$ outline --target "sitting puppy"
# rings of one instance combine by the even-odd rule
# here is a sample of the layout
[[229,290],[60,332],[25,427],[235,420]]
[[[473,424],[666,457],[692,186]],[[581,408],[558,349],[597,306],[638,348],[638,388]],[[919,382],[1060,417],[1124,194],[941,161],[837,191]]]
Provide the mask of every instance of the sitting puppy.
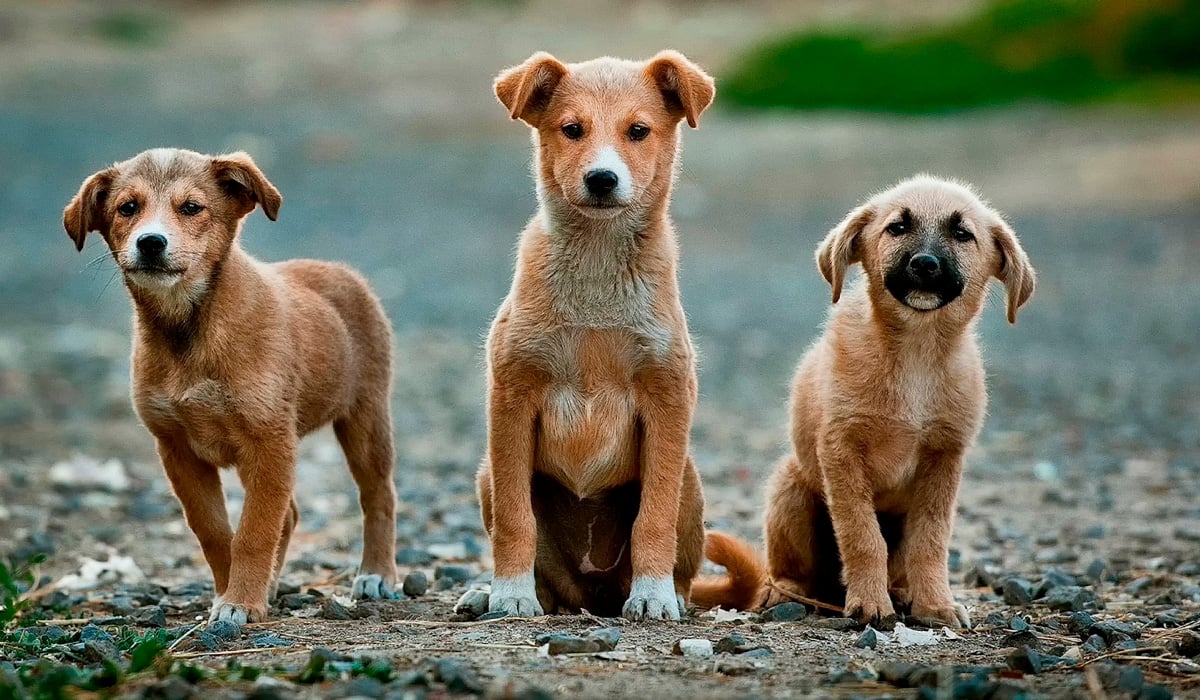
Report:
[[1009,225],[965,185],[920,175],[867,200],[827,235],[815,258],[838,303],[848,267],[861,262],[864,276],[833,311],[825,332],[800,363],[794,384],[791,411],[794,452],[779,465],[769,484],[765,531],[767,566],[765,571],[751,548],[725,535],[709,534],[708,556],[730,568],[727,577],[697,582],[693,595],[698,604],[764,608],[797,597],[844,604],[846,615],[877,624],[895,616],[890,592],[917,617],[956,626],[969,626],[966,608],[954,601],[948,582],[947,556],[964,456],[981,429],[986,407],[984,372],[973,328],[987,297],[988,278],[997,277],[1006,287],[1008,321],[1035,291],[1035,273]]
[[[361,570],[352,587],[355,597],[390,597],[395,580],[394,461],[389,399],[391,379],[391,329],[380,304],[362,277],[345,266],[305,259],[265,265],[245,253],[237,243],[242,220],[258,205],[274,221],[282,196],[244,152],[211,157],[185,150],[153,149],[90,176],[64,211],[64,227],[80,251],[90,231],[101,233],[121,271],[135,308],[131,390],[136,411],[155,438],[163,467],[211,569],[217,594],[210,617],[242,623],[264,620],[299,512],[294,499],[297,440],[331,422],[359,489],[364,521],[364,549]],[[230,528],[218,468],[235,467],[245,490],[244,509],[236,534]]]
[[[488,341],[488,449],[477,482],[483,520],[492,542],[495,567],[488,608],[512,615],[537,616],[544,612],[588,610],[602,616],[621,614],[632,619],[679,619],[703,554],[703,499],[698,475],[689,454],[689,434],[697,390],[694,355],[678,291],[676,237],[668,213],[682,119],[693,126],[714,97],[713,80],[679,53],[666,51],[643,63],[606,58],[568,65],[542,52],[498,76],[494,91],[511,116],[533,127],[539,210],[521,235],[513,284],[494,321]],[[469,591],[459,607],[478,607],[483,592]]]

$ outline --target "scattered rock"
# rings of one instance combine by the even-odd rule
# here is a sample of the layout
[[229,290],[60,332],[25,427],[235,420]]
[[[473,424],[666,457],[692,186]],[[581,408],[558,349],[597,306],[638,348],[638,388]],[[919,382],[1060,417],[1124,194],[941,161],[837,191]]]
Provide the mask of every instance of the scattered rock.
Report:
[[877,647],[879,641],[877,632],[872,627],[868,625],[855,642],[855,647],[874,649]]
[[141,608],[135,611],[130,617],[131,621],[140,626],[146,627],[161,628],[165,627],[167,623],[165,612],[162,607],[156,605]]
[[251,645],[256,648],[265,648],[288,647],[295,645],[291,641],[281,638],[274,634],[268,632],[264,632],[251,636],[250,641]]
[[1090,590],[1077,586],[1063,586],[1053,590],[1043,599],[1039,601],[1054,610],[1074,612],[1097,606],[1098,601],[1095,593]]
[[443,565],[436,567],[434,574],[435,580],[443,580],[458,584],[466,583],[472,579],[474,575],[471,568],[463,565]]
[[300,610],[317,603],[317,598],[309,594],[305,594],[296,592],[298,593],[291,593],[280,596],[278,600],[278,604],[280,608],[288,610]]
[[1008,628],[1017,632],[1023,631],[1029,629],[1029,623],[1021,616],[1017,615],[1012,617],[1008,622]]
[[1023,647],[1012,652],[1007,659],[1009,667],[1026,673],[1035,674],[1063,665],[1073,665],[1074,662],[1067,658],[1044,654],[1029,647]]
[[733,632],[717,641],[714,647],[714,653],[721,653],[734,654],[741,653],[739,650],[746,644],[744,639],[740,634]]
[[1016,648],[1029,647],[1033,649],[1041,649],[1041,643],[1037,636],[1031,631],[1027,630],[1022,630],[1006,635],[1001,642],[1001,647],[1011,647]]
[[322,606],[319,616],[320,618],[330,620],[350,620],[354,617],[350,610],[333,598],[328,598]]
[[762,621],[781,622],[786,622],[797,621],[805,618],[808,614],[807,608],[803,604],[796,602],[786,602],[781,604],[774,606],[764,611],[761,616]]
[[451,693],[469,693],[478,695],[483,693],[484,688],[473,672],[460,661],[452,659],[441,659],[434,664],[434,679],[443,683]]
[[1013,577],[1003,580],[1001,592],[1006,605],[1019,606],[1027,605],[1033,602],[1032,590],[1032,586],[1027,580]]
[[409,597],[418,597],[423,595],[428,591],[429,585],[428,578],[424,572],[419,570],[408,572],[403,581],[402,588],[403,593]]
[[678,640],[674,645],[672,653],[689,658],[703,659],[713,656],[714,650],[712,642],[706,639],[686,638]]
[[1068,628],[1071,632],[1087,636],[1088,632],[1096,622],[1090,614],[1080,611],[1071,613],[1068,617]]
[[206,627],[206,631],[221,640],[230,641],[239,638],[242,630],[240,625],[230,620],[218,620],[211,623]]
[[1140,636],[1140,631],[1132,625],[1128,623],[1120,621],[1107,621],[1093,624],[1088,631],[1091,634],[1099,635],[1110,646],[1117,642],[1135,639]]
[[185,700],[199,696],[196,687],[181,678],[174,676],[170,676],[143,689],[140,696],[144,700]]
[[852,618],[816,618],[809,623],[816,628],[833,630],[838,631],[845,631],[857,628],[860,624]]
[[1081,646],[1081,648],[1084,652],[1091,653],[1099,653],[1105,650],[1107,646],[1102,637],[1098,635],[1090,635]]

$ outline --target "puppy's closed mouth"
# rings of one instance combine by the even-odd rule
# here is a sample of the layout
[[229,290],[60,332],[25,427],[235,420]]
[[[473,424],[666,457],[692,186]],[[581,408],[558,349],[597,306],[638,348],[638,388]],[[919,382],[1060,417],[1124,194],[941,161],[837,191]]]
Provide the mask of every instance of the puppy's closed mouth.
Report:
[[183,268],[174,268],[142,265],[123,269],[127,279],[139,286],[146,287],[171,287],[181,280],[185,272]]

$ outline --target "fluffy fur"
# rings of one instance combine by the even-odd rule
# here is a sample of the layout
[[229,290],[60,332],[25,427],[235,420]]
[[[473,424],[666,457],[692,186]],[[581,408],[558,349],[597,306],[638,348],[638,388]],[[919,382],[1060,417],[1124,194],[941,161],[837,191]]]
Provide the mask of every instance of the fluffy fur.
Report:
[[[532,127],[539,210],[521,234],[512,289],[496,315],[487,343],[489,449],[477,476],[482,516],[492,542],[496,580],[489,609],[523,616],[585,608],[598,615],[678,619],[701,559],[703,502],[699,479],[689,454],[689,433],[696,394],[694,355],[678,293],[675,234],[667,210],[675,172],[681,119],[694,126],[714,95],[713,81],[682,55],[667,51],[644,63],[605,58],[568,65],[543,52],[498,75],[494,91],[511,116]],[[614,177],[610,193],[589,190],[588,176],[604,170]]]
[[[969,625],[966,609],[954,601],[948,582],[947,555],[964,455],[981,429],[986,407],[984,372],[974,330],[992,277],[1005,283],[1009,322],[1034,293],[1035,273],[1010,226],[966,185],[919,175],[867,200],[828,234],[816,253],[817,265],[833,291],[834,308],[824,334],[800,361],[790,402],[793,450],[777,468],[768,485],[765,571],[751,547],[709,537],[709,557],[729,568],[729,575],[697,584],[707,604],[744,608],[764,607],[800,597],[844,605],[845,613],[865,621],[885,621],[895,615],[895,603],[910,607],[914,616],[951,625]],[[862,264],[864,276],[841,298],[846,271],[854,263]],[[918,271],[923,260],[930,265],[927,278]]]
[[[64,211],[64,226],[80,251],[89,232],[99,231],[120,268],[135,307],[131,391],[135,410],[156,440],[163,467],[211,569],[217,594],[211,617],[242,622],[264,620],[299,512],[294,500],[296,448],[300,437],[332,422],[359,490],[364,520],[364,548],[361,571],[352,591],[359,597],[388,597],[396,578],[394,559],[395,516],[394,461],[389,399],[391,384],[391,329],[380,304],[362,277],[343,265],[307,260],[265,264],[250,257],[237,243],[242,220],[258,205],[274,221],[282,201],[279,193],[245,153],[211,156],[177,149],[155,149],[91,175]],[[229,523],[218,468],[235,468],[246,491],[244,511],[235,534]]]

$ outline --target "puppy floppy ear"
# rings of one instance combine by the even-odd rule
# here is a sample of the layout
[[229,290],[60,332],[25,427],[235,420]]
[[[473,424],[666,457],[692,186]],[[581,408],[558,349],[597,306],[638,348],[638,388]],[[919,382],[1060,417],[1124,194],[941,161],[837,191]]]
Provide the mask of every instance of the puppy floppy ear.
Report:
[[281,194],[264,175],[247,153],[239,151],[213,158],[211,167],[213,176],[225,191],[242,205],[238,216],[244,216],[253,210],[256,204],[261,205],[265,214],[270,220],[275,221],[282,202]]
[[1012,229],[1007,223],[1001,219],[989,229],[1000,255],[995,275],[1006,287],[1006,308],[1007,318],[1010,324],[1015,324],[1017,312],[1034,294],[1036,283],[1036,273]]
[[502,71],[494,81],[494,91],[498,99],[507,108],[512,119],[521,119],[532,127],[537,128],[555,90],[562,79],[569,71],[565,65],[548,53],[538,51],[520,65]]
[[715,96],[715,84],[713,79],[698,66],[679,52],[668,50],[659,53],[650,60],[645,70],[660,90],[669,112],[679,118],[686,118],[690,127],[697,128],[699,115],[710,106]]
[[816,251],[816,261],[820,272],[832,288],[832,302],[837,303],[840,297],[847,268],[861,259],[858,243],[858,237],[875,216],[875,211],[866,204],[853,210],[836,226],[828,233]]
[[82,251],[87,234],[92,231],[103,231],[108,224],[105,220],[104,209],[108,193],[117,174],[116,168],[111,167],[93,174],[85,181],[78,192],[64,209],[63,216],[64,228],[74,243],[78,251]]

